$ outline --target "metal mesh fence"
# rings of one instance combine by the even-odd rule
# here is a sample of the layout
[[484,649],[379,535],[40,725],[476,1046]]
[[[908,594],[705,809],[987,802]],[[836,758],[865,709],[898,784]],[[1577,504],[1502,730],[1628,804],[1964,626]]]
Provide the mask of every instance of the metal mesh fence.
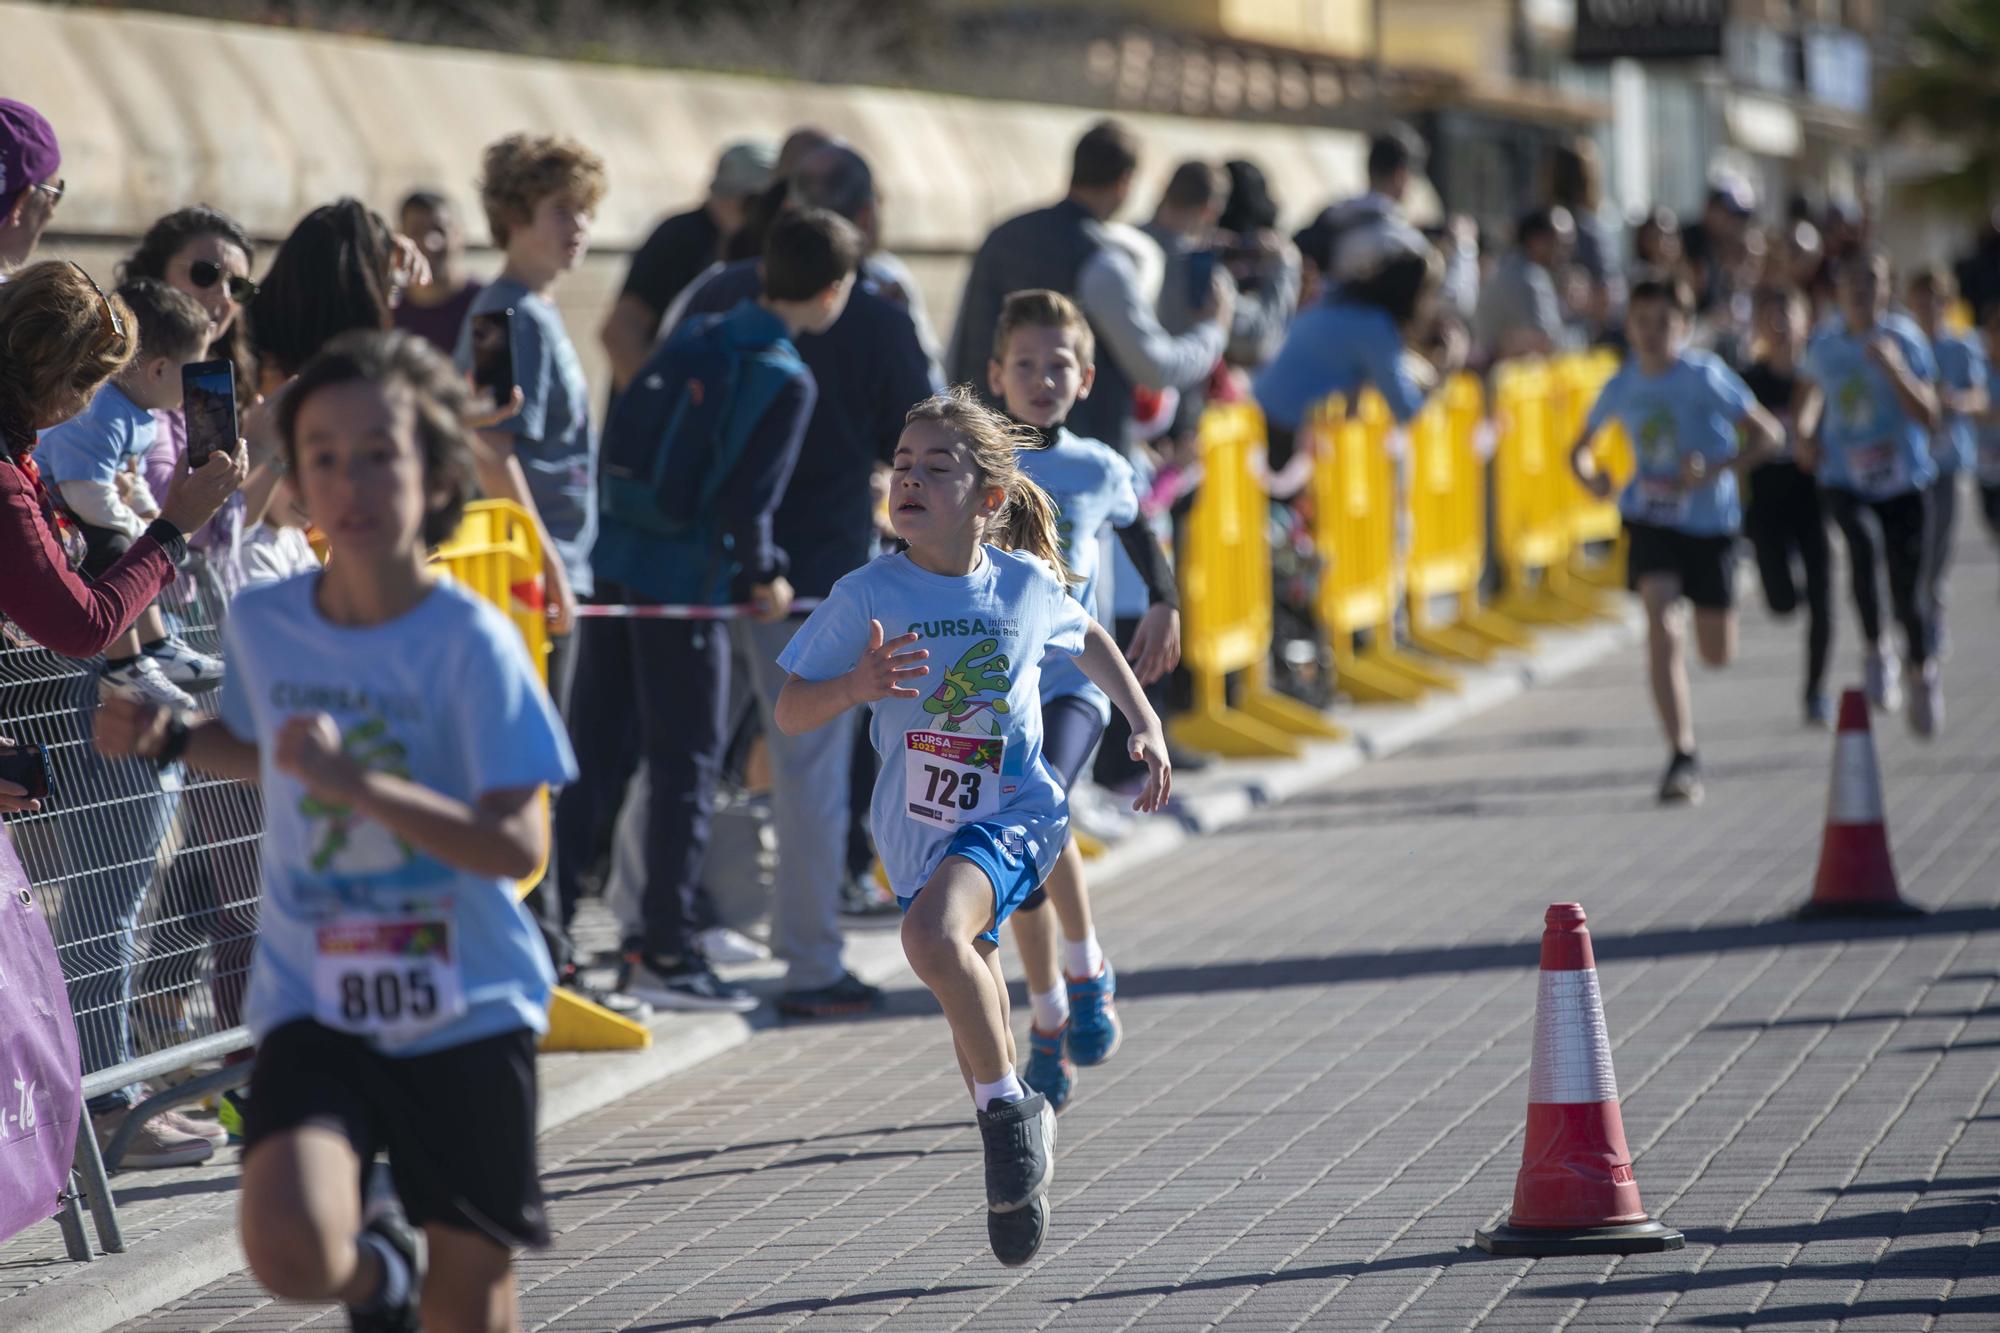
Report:
[[[7,827],[55,935],[87,1074],[237,1025],[256,929],[261,799],[255,786],[133,760],[106,760],[90,742],[102,660],[71,660],[24,641],[9,628],[0,645],[0,734],[48,746],[54,767],[52,797],[38,813],[8,817]],[[217,654],[225,594],[199,552],[159,602],[170,629],[202,652]],[[213,710],[215,695],[198,696],[204,709]]]

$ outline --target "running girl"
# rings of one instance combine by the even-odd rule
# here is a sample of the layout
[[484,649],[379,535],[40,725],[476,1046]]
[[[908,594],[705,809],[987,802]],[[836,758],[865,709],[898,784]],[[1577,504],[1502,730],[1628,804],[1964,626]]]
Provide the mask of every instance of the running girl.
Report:
[[1054,1108],[1016,1076],[1006,988],[997,956],[998,929],[1044,879],[1069,834],[1066,799],[1043,759],[1038,680],[1045,653],[1076,655],[1085,676],[1105,691],[1133,725],[1132,754],[1150,769],[1135,809],[1155,811],[1169,795],[1170,775],[1161,726],[1111,639],[1069,594],[1052,503],[1021,471],[1015,456],[1026,434],[959,387],[912,408],[894,457],[889,514],[908,550],[878,559],[840,580],[778,658],[790,677],[776,703],[775,722],[791,735],[825,725],[855,705],[871,705],[871,738],[883,762],[870,809],[873,836],[905,914],[901,937],[907,958],[945,1011],[984,1141],[989,1235],[996,1257],[1011,1267],[1030,1261],[1046,1233],[1055,1129]]
[[[1179,622],[1173,573],[1164,552],[1141,520],[1131,464],[1105,444],[1073,435],[1062,425],[1094,380],[1094,340],[1085,317],[1067,298],[1050,290],[1014,292],[1003,305],[988,373],[990,386],[1015,421],[1032,428],[1036,438],[1019,453],[1020,467],[1055,503],[1059,541],[1077,600],[1094,615],[1098,606],[1098,534],[1110,523],[1147,583],[1151,604],[1126,653],[1140,682],[1149,684],[1173,668],[1179,659]],[[1075,1065],[1099,1065],[1114,1053],[1122,1036],[1114,1005],[1115,975],[1096,937],[1084,880],[1084,862],[1073,837],[1066,839],[1044,885],[1023,902],[1011,920],[1031,1002],[1030,1055],[1021,1077],[1059,1112],[1072,1094]],[[1042,665],[1040,696],[1044,764],[1066,794],[1072,788],[1109,722],[1109,701],[1067,655],[1052,652]],[[1039,909],[1052,900],[1055,920]]]
[[[575,776],[567,741],[517,634],[498,611],[435,574],[426,552],[454,529],[472,485],[463,383],[446,361],[415,335],[366,331],[339,337],[303,369],[280,410],[283,449],[305,506],[331,547],[327,568],[241,593],[225,627],[226,675],[219,720],[191,721],[154,706],[109,701],[98,715],[98,748],[262,783],[266,813],[261,920],[245,1013],[261,1044],[247,1114],[241,1218],[252,1271],[280,1298],[346,1304],[355,1329],[415,1329],[449,1330],[510,1330],[518,1326],[510,1251],[548,1241],[535,1162],[535,1036],[543,1029],[553,972],[539,934],[512,889],[541,864],[547,840],[538,793]],[[419,1281],[414,1236],[393,1211],[366,1218],[359,1183],[377,1149],[386,1149],[403,1210],[428,1235],[429,1275]]]
[[[1612,480],[1596,467],[1588,445],[1602,427],[1614,418],[1622,423],[1637,457],[1637,470],[1618,502],[1628,540],[1628,579],[1645,606],[1648,621],[1649,681],[1670,758],[1658,793],[1661,803],[1698,803],[1702,794],[1690,700],[1680,602],[1692,602],[1696,645],[1705,664],[1720,668],[1734,659],[1736,634],[1733,547],[1741,519],[1737,473],[1758,463],[1781,439],[1781,429],[1732,370],[1711,353],[1685,349],[1691,302],[1678,284],[1646,279],[1630,289],[1626,329],[1631,356],[1600,392],[1571,451],[1571,466],[1582,483],[1601,499],[1611,495]],[[1748,431],[1750,446],[1741,448],[1738,433]]]
[[1801,459],[1816,470],[1825,503],[1848,544],[1851,590],[1863,629],[1865,682],[1870,701],[1881,710],[1894,711],[1902,699],[1895,652],[1882,630],[1879,571],[1886,564],[1892,606],[1906,638],[1910,728],[1920,737],[1931,737],[1942,723],[1944,705],[1939,664],[1932,652],[1931,618],[1922,585],[1931,485],[1939,472],[1931,451],[1931,434],[1943,421],[1936,387],[1937,367],[1929,342],[1908,318],[1889,312],[1890,266],[1882,252],[1864,249],[1842,260],[1835,279],[1839,322],[1811,342],[1801,371],[1814,390],[1800,408]]

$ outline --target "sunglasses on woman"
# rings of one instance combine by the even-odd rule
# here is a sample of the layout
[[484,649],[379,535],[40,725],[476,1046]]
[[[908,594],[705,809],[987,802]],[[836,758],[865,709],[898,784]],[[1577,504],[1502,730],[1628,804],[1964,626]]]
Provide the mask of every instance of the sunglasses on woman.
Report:
[[[195,286],[202,289],[209,289],[226,276],[222,267],[214,261],[203,259],[191,261],[189,268],[189,280]],[[258,289],[257,284],[246,277],[227,274],[227,291],[232,301],[240,305],[252,300]]]

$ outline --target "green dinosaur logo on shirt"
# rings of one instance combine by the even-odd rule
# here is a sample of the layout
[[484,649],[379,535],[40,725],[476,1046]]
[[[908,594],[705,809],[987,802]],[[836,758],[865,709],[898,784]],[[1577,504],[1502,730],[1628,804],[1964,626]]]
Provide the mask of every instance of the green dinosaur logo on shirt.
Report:
[[1649,472],[1668,471],[1676,465],[1678,452],[1675,432],[1671,413],[1663,407],[1656,407],[1639,425],[1635,433],[1634,446],[1642,466]]
[[1843,379],[1835,396],[1835,407],[1848,430],[1859,432],[1872,427],[1874,418],[1873,403],[1866,384],[1860,375],[1852,375]]
[[[299,800],[298,812],[318,826],[306,841],[311,848],[310,863],[314,871],[353,874],[378,873],[398,868],[415,855],[415,849],[381,825],[359,815],[348,805],[324,802],[308,794]],[[407,746],[387,734],[388,722],[378,717],[349,728],[342,737],[342,751],[369,769],[405,778],[410,777]]]
[[[988,710],[997,715],[1008,714],[1009,706],[1006,696],[1010,688],[1009,659],[999,648],[998,638],[985,638],[972,645],[945,674],[936,691],[922,705],[926,712],[940,717],[942,731],[961,732],[980,712]],[[997,717],[987,719],[993,734],[998,735],[1001,730]],[[997,697],[984,700],[978,697],[989,693]]]

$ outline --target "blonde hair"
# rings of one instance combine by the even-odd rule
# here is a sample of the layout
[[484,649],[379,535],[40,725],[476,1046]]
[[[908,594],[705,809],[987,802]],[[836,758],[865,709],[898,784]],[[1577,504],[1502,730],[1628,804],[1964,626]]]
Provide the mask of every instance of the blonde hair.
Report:
[[80,408],[103,382],[124,369],[137,351],[138,331],[135,314],[117,294],[102,292],[80,268],[67,261],[48,261],[27,266],[0,288],[0,445],[18,457],[26,457],[34,447],[37,430]]
[[539,202],[554,195],[570,199],[586,211],[594,211],[607,191],[607,176],[602,158],[576,140],[560,136],[517,134],[498,140],[484,151],[481,201],[496,245],[505,246],[512,228],[529,226]]
[[921,422],[936,423],[964,442],[979,485],[999,487],[1005,495],[1000,507],[988,521],[987,539],[1007,550],[1031,554],[1048,564],[1064,584],[1076,581],[1063,557],[1058,532],[1058,510],[1049,495],[1020,469],[1017,455],[1039,438],[1033,428],[1015,422],[981,402],[969,385],[959,384],[920,402],[907,413],[905,427]]
[[1033,327],[1057,330],[1070,339],[1082,366],[1088,369],[1093,363],[1095,348],[1094,336],[1086,318],[1075,304],[1063,294],[1047,289],[1030,289],[1013,292],[1006,297],[996,326],[992,358],[995,362],[1004,362],[1011,337],[1018,329]]

